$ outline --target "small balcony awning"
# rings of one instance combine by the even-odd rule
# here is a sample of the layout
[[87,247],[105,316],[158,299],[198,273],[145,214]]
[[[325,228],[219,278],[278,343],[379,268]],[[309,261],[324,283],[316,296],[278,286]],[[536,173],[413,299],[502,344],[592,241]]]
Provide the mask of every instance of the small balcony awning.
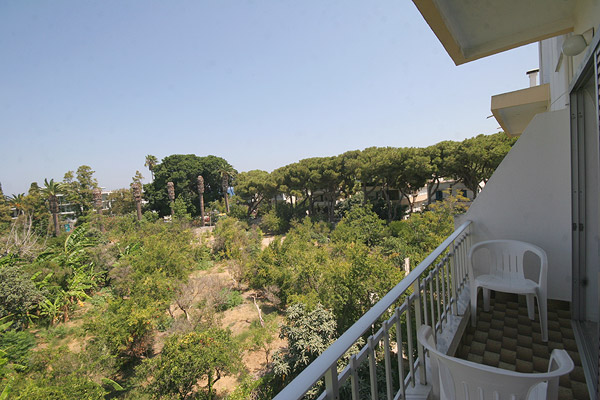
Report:
[[457,66],[458,65],[507,50],[555,36],[571,32],[574,26],[574,13],[578,0],[476,0],[412,0],[416,6]]
[[491,101],[491,110],[494,116],[506,134],[510,136],[520,136],[536,114],[546,112],[550,106],[550,84],[545,84],[520,90],[492,96]]

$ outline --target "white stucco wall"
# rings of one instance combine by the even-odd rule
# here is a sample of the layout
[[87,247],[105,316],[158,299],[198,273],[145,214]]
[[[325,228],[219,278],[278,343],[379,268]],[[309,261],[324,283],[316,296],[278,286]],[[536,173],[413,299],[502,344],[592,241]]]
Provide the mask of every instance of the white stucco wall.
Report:
[[544,84],[549,83],[551,88],[550,93],[551,98],[549,111],[553,111],[562,109],[568,106],[569,102],[568,89],[572,73],[572,57],[561,57],[562,45],[565,35],[543,40],[539,45],[540,79],[540,84]]
[[[550,83],[551,87],[551,102],[550,111],[559,110],[568,106],[569,100],[568,91],[569,85],[574,75],[578,69],[587,51],[573,57],[563,56],[561,59],[562,45],[564,40],[572,34],[568,34],[547,39],[540,42],[540,53],[539,57],[540,67],[540,84]],[[574,23],[573,34],[582,34],[592,28],[597,32],[600,27],[600,1],[596,0],[578,0],[577,5],[574,11]]]
[[549,298],[571,301],[571,182],[569,112],[566,109],[539,114],[532,121],[500,165],[459,223],[467,219],[474,221],[474,243],[485,240],[506,238],[526,241],[540,246],[547,252],[549,264],[548,283]]

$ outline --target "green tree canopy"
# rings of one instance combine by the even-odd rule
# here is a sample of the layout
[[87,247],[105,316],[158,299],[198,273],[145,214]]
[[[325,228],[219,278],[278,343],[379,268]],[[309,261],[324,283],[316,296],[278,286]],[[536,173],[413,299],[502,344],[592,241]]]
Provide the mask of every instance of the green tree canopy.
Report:
[[238,347],[234,344],[230,331],[219,329],[211,329],[204,331],[193,331],[186,334],[174,334],[167,339],[161,354],[153,359],[146,361],[143,370],[152,378],[146,389],[153,398],[163,398],[163,396],[176,395],[182,399],[187,399],[193,396],[192,390],[199,380],[205,378],[207,383],[206,392],[208,400],[213,398],[213,385],[224,375],[236,372],[241,361]]
[[424,149],[425,156],[429,157],[430,175],[427,189],[428,193],[428,203],[431,203],[433,194],[438,190],[441,180],[452,176],[452,164],[454,155],[457,151],[458,143],[453,141],[443,141]]
[[335,340],[336,325],[335,318],[331,312],[324,309],[322,305],[318,303],[312,311],[300,302],[289,307],[286,311],[286,322],[281,328],[280,337],[287,339],[288,345],[285,350],[275,353],[273,357],[274,372],[285,381],[290,381],[323,352]]
[[223,196],[221,170],[234,170],[225,159],[211,155],[202,157],[191,154],[185,155],[171,155],[166,157],[154,167],[154,182],[144,185],[144,196],[149,202],[150,209],[158,211],[161,216],[170,215],[170,207],[167,189],[167,182],[174,182],[176,199],[180,197],[185,203],[188,212],[193,216],[199,215],[197,180],[198,175],[202,175],[204,179],[205,189],[204,195],[206,202],[213,201]]
[[450,162],[452,177],[460,181],[476,195],[481,189],[481,182],[485,184],[516,141],[516,139],[508,137],[505,133],[501,132],[493,135],[479,135],[475,137],[466,139],[459,144]]
[[263,201],[268,200],[275,196],[277,193],[277,185],[270,173],[260,170],[252,170],[250,171],[241,173],[236,176],[236,180],[234,188],[236,195],[243,199],[248,206],[248,215],[249,215],[256,211]]
[[158,158],[153,155],[147,155],[145,158],[145,162],[144,166],[146,166],[148,168],[151,173],[152,179],[154,179],[154,169],[155,167],[158,163]]
[[66,197],[67,202],[68,202],[75,206],[76,214],[78,217],[94,210],[94,200],[93,193],[94,189],[99,187],[96,178],[93,177],[94,172],[90,166],[82,165],[77,168],[75,175],[72,170],[65,173],[61,187],[62,191]]

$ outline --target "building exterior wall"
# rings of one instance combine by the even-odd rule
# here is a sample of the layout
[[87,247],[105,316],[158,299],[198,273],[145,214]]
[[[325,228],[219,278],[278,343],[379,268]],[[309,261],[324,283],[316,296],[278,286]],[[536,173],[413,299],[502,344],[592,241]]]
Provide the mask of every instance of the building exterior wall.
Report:
[[569,101],[568,89],[570,80],[572,76],[572,57],[568,57],[562,56],[562,44],[567,36],[564,35],[555,37],[540,42],[539,50],[540,54],[540,84],[550,84],[550,95],[551,99],[550,104],[550,111],[555,111],[568,107]]
[[[591,28],[597,30],[600,26],[600,1],[596,0],[578,0],[575,10],[575,23],[573,31],[573,34],[582,34]],[[585,51],[573,58],[573,64],[577,66],[584,60]]]
[[[581,64],[586,53],[586,50],[574,57],[562,56],[562,45],[565,39],[572,34],[567,34],[547,39],[540,42],[540,84],[550,83],[551,87],[551,102],[550,111],[560,110],[568,106],[569,102],[569,98],[568,91],[570,83],[577,71],[577,67]],[[600,1],[594,0],[578,0],[574,15],[575,24],[572,35],[573,34],[582,34],[592,28],[596,31],[600,28],[598,18],[600,14]]]
[[569,110],[563,110],[538,114],[530,124],[505,158],[464,216],[457,223],[467,220],[474,221],[474,242],[493,239],[517,239],[535,244],[547,251],[549,264],[548,281],[549,298],[570,301],[572,273],[571,262],[571,182]]

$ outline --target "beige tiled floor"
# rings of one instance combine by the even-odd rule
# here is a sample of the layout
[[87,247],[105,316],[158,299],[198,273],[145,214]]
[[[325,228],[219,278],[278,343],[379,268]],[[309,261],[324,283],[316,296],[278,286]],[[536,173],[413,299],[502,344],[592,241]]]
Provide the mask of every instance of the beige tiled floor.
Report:
[[476,362],[520,372],[546,372],[550,355],[553,349],[565,349],[574,361],[575,368],[569,375],[560,378],[559,399],[589,399],[584,374],[571,325],[569,303],[556,301],[548,301],[548,343],[542,342],[538,314],[536,309],[536,319],[532,321],[528,319],[525,297],[502,293],[492,293],[490,312],[483,312],[482,299],[478,300],[477,327],[468,326],[455,356]]

